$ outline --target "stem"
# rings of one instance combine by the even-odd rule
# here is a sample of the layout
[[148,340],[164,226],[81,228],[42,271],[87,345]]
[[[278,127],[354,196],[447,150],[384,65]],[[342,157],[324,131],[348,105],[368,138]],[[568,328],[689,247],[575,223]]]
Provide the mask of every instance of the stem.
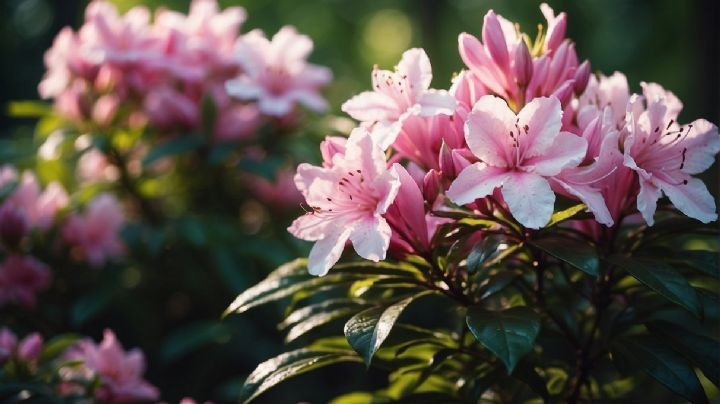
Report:
[[161,221],[161,217],[153,205],[140,192],[136,185],[135,181],[130,174],[127,168],[127,162],[123,155],[116,149],[111,147],[108,152],[108,156],[111,163],[117,167],[120,175],[120,184],[125,191],[132,197],[143,217],[151,224],[159,224]]

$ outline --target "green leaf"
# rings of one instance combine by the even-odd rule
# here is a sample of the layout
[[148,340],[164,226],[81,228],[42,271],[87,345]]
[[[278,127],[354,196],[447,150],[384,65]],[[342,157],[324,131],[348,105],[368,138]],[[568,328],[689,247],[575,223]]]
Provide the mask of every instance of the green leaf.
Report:
[[210,321],[201,321],[176,329],[163,341],[160,355],[163,361],[168,362],[175,361],[183,356],[196,350],[201,347],[209,344],[228,341],[231,337],[231,332],[226,324]]
[[679,252],[677,257],[672,260],[673,263],[676,262],[699,272],[716,278],[720,278],[720,253],[715,251],[697,250],[685,250]]
[[587,206],[581,203],[573,206],[564,210],[554,213],[545,228],[549,228],[567,220],[569,220],[581,213],[587,211]]
[[667,299],[685,308],[698,317],[701,315],[701,305],[696,292],[684,277],[673,268],[664,262],[659,260],[655,260],[635,258],[631,258],[615,255],[607,258],[609,262],[624,269],[640,282]]
[[502,360],[510,375],[520,358],[532,350],[534,342],[540,330],[540,319],[533,310],[525,306],[519,306],[500,311],[490,311],[474,305],[468,309],[466,320],[468,327],[478,341]]
[[7,112],[10,117],[21,118],[37,118],[48,114],[52,111],[52,107],[48,103],[37,101],[13,101],[8,104],[7,108]]
[[504,242],[504,238],[496,235],[491,235],[484,238],[475,244],[467,258],[467,264],[468,272],[473,273],[479,271],[485,262],[495,257],[508,246]]
[[519,276],[520,272],[514,270],[510,270],[502,268],[500,271],[483,280],[480,284],[480,288],[478,292],[480,299],[485,299],[501,291],[511,284],[513,280]]
[[571,239],[549,238],[543,238],[530,241],[530,244],[540,249],[550,255],[558,259],[563,261],[593,277],[597,277],[599,273],[599,261],[597,253],[593,247],[585,243]]
[[310,331],[316,328],[338,319],[352,315],[358,311],[358,307],[346,307],[331,311],[318,313],[306,318],[292,327],[289,331],[285,339],[285,343],[289,343]]
[[147,167],[153,163],[163,158],[184,154],[197,149],[205,144],[205,139],[199,136],[187,134],[189,135],[181,135],[175,138],[159,144],[151,149],[143,159],[143,166]]
[[660,343],[654,339],[647,337],[621,338],[612,346],[613,356],[621,356],[626,363],[630,363],[643,371],[673,392],[695,403],[707,403],[708,400],[694,370],[683,357],[672,349]]
[[664,321],[654,321],[645,325],[649,332],[655,336],[659,337],[668,342],[669,347],[670,346],[700,369],[707,378],[714,384],[720,387],[720,341],[715,340],[706,336],[693,333],[683,327]]
[[401,300],[387,307],[374,307],[363,311],[354,316],[345,324],[344,331],[346,337],[349,343],[353,348],[363,359],[367,366],[369,366],[374,355],[388,336],[398,318],[402,312],[411,302],[420,297],[433,293],[432,291],[425,291]]
[[40,360],[43,363],[58,357],[77,342],[80,338],[80,336],[73,334],[63,334],[54,337],[43,344]]
[[251,401],[272,387],[285,380],[318,368],[341,362],[363,362],[352,350],[321,350],[304,348],[284,353],[262,363],[247,377],[241,391],[239,401],[246,403]]

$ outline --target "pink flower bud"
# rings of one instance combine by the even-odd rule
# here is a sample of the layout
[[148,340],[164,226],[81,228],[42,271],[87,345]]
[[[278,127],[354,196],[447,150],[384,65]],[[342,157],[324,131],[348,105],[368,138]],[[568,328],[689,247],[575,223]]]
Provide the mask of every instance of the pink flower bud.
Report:
[[527,46],[524,41],[520,41],[514,52],[513,72],[516,82],[520,87],[524,87],[529,83],[533,73],[533,61]]
[[22,239],[27,233],[29,229],[29,224],[24,212],[9,203],[5,203],[0,209],[0,238],[5,246],[11,249],[16,248],[20,243]]
[[578,67],[575,73],[573,90],[576,95],[579,96],[584,92],[589,80],[591,70],[590,66],[589,61],[586,60]]
[[569,102],[573,92],[574,80],[566,80],[552,95],[560,100],[562,106],[565,106]]
[[96,78],[95,77],[94,86],[95,90],[101,93],[113,91],[119,84],[123,76],[123,72],[119,69],[115,67],[108,65],[104,65],[99,68]]
[[439,160],[439,166],[443,176],[447,178],[454,178],[457,174],[453,160],[452,154],[452,150],[448,147],[444,141],[443,141],[440,148],[438,160]]
[[35,363],[39,358],[42,351],[43,341],[42,336],[38,333],[33,333],[25,337],[19,344],[17,351],[18,358],[30,363]]
[[17,343],[17,338],[14,333],[7,328],[3,327],[0,331],[0,366],[9,359],[16,347]]
[[115,95],[104,95],[97,100],[93,106],[92,117],[95,122],[102,126],[106,126],[111,123],[117,113],[120,101]]
[[483,41],[490,55],[501,70],[507,72],[509,65],[509,58],[506,40],[499,21],[493,10],[491,10],[485,15],[482,33]]
[[425,176],[423,180],[423,196],[425,200],[431,204],[436,200],[441,191],[442,186],[441,183],[441,177],[439,173],[435,170],[431,169]]

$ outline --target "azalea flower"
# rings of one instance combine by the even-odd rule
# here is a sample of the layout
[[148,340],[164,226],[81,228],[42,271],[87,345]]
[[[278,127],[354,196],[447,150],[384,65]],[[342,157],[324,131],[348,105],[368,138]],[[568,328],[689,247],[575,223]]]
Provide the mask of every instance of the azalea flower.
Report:
[[285,26],[269,41],[261,31],[255,30],[248,33],[239,40],[236,49],[236,58],[243,71],[240,76],[226,83],[227,92],[232,96],[242,100],[257,100],[260,111],[267,115],[281,117],[290,113],[298,102],[312,110],[320,112],[327,108],[327,103],[319,93],[319,89],[332,80],[332,74],[328,68],[307,63],[306,58],[313,48],[313,43],[309,37],[297,33],[294,27]]
[[706,223],[717,220],[716,208],[714,199],[703,182],[691,175],[702,173],[714,163],[715,157],[720,150],[720,138],[717,127],[704,119],[698,119],[687,125],[678,125],[677,116],[683,106],[675,95],[656,84],[642,83],[643,96],[635,95],[631,99],[629,109],[629,132],[624,141],[624,165],[638,173],[640,189],[637,199],[637,208],[649,226],[653,224],[657,201],[664,192],[676,208],[686,215]]
[[305,163],[298,166],[295,183],[312,210],[295,220],[287,230],[300,239],[316,242],[310,253],[308,267],[311,274],[324,275],[339,259],[346,243],[349,239],[360,257],[377,262],[384,259],[389,245],[392,230],[383,216],[397,195],[400,184],[397,172],[388,168],[383,152],[364,128],[356,128],[345,144],[345,154],[336,153],[332,157],[333,166],[328,168],[315,166]]
[[29,334],[19,341],[14,333],[6,327],[0,328],[0,366],[12,357],[24,362],[31,367],[35,367],[42,351],[43,341],[42,336],[36,332]]
[[430,89],[432,74],[430,62],[424,50],[416,48],[405,51],[395,71],[381,70],[375,67],[372,73],[372,79],[373,91],[366,91],[352,98],[344,103],[341,109],[370,129],[373,137],[384,150],[393,144],[401,130],[404,121],[414,115],[430,116],[438,114],[452,115],[456,107],[456,101],[447,91]]
[[142,378],[145,368],[145,359],[143,353],[138,349],[125,351],[111,330],[105,329],[102,340],[99,345],[88,339],[80,341],[77,345],[66,353],[65,359],[69,361],[82,361],[82,366],[67,367],[60,370],[61,378],[67,381],[61,390],[70,393],[77,393],[79,386],[72,382],[78,379],[86,379],[90,381],[95,378],[99,379],[100,385],[96,391],[95,396],[100,402],[114,403],[120,403],[142,401],[156,401],[159,397],[159,390],[150,384]]
[[33,257],[11,254],[5,260],[0,266],[0,305],[11,302],[15,302],[30,307],[35,306],[36,300],[36,294],[45,289],[50,285],[51,275],[49,268],[43,263]]
[[[69,204],[69,199],[63,187],[57,182],[51,182],[42,192],[36,176],[31,171],[24,171],[17,186],[3,204],[13,206],[18,210],[22,212],[32,227],[36,227],[42,230],[47,230],[53,223],[58,212]],[[17,174],[13,168],[6,168],[4,178],[0,178],[0,186],[8,184],[12,181],[18,181]]]
[[68,217],[62,229],[62,235],[66,243],[75,248],[74,253],[80,258],[84,259],[91,265],[97,267],[102,266],[107,260],[120,256],[125,250],[118,234],[125,222],[124,214],[117,200],[111,194],[101,194],[92,200],[84,214],[73,214]]
[[491,194],[499,188],[511,212],[518,222],[529,228],[539,228],[548,222],[553,212],[555,197],[547,178],[559,174],[564,168],[578,165],[585,156],[587,145],[585,140],[571,133],[560,131],[562,114],[559,100],[555,98],[536,98],[515,115],[504,100],[494,96],[485,96],[478,101],[469,116],[465,129],[465,139],[471,151],[480,161],[466,167],[448,189],[447,196],[455,203],[463,205]]

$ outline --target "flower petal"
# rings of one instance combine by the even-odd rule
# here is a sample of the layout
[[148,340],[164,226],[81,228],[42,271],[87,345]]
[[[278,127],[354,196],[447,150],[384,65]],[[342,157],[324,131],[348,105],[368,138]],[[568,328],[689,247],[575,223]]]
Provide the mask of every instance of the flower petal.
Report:
[[537,229],[548,223],[554,210],[555,195],[546,179],[538,175],[530,173],[514,172],[507,174],[502,188],[502,194],[514,218],[524,226],[530,228]]
[[406,75],[408,81],[412,88],[419,92],[429,88],[432,78],[432,73],[430,61],[424,50],[420,48],[415,48],[407,50],[403,54],[401,60],[398,64],[397,71],[403,75]]
[[488,164],[499,167],[507,167],[510,160],[509,154],[513,152],[512,139],[508,132],[514,129],[515,116],[504,100],[498,97],[489,95],[480,98],[468,116],[465,126],[465,138],[468,146],[475,156]]
[[365,219],[360,221],[355,225],[350,237],[354,248],[358,255],[366,259],[376,262],[385,259],[392,232],[390,227],[385,219],[379,215],[375,215],[374,217]]
[[495,189],[501,187],[504,183],[509,174],[506,169],[489,166],[484,163],[474,163],[464,169],[452,183],[446,194],[451,201],[459,205],[463,205],[472,202],[476,199],[484,197],[491,194]]
[[424,92],[420,98],[419,103],[421,107],[420,114],[424,116],[430,116],[439,114],[452,115],[457,107],[457,104],[453,96],[445,90],[435,90],[431,89]]
[[534,172],[543,176],[553,176],[559,174],[563,168],[574,167],[578,165],[585,157],[587,149],[587,144],[586,140],[569,132],[561,132],[556,138],[554,143],[541,155],[522,162],[524,166],[533,168]]
[[648,225],[652,226],[654,223],[654,214],[656,210],[657,201],[661,196],[661,189],[650,181],[644,180],[640,176],[640,191],[637,197],[637,208]]
[[705,185],[700,179],[689,177],[687,183],[681,182],[678,184],[669,184],[662,181],[658,184],[676,208],[689,217],[696,219],[704,223],[708,223],[716,220],[717,218],[715,201]]
[[308,259],[308,270],[311,275],[322,276],[326,274],[329,270],[339,259],[344,249],[346,243],[354,227],[350,225],[344,226],[337,225],[335,229],[324,238],[316,242],[311,250]]
[[534,99],[524,107],[518,114],[519,125],[523,130],[526,125],[528,129],[527,133],[522,135],[520,143],[521,151],[524,158],[528,158],[540,155],[550,148],[559,132],[561,127],[562,111],[560,101],[554,97],[542,97]]
[[382,93],[367,91],[353,97],[347,101],[341,106],[341,110],[359,121],[380,121],[397,117],[400,113],[398,107],[392,98]]

